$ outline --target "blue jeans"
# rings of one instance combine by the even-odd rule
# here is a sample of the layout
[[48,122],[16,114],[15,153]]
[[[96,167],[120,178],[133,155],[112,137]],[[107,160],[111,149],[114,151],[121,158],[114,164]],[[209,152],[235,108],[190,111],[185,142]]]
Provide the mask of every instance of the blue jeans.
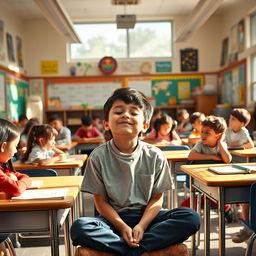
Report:
[[[168,247],[173,244],[181,243],[186,240],[192,235],[198,231],[200,227],[200,218],[196,212],[189,208],[178,208],[171,210],[161,210],[146,230],[138,248],[130,248],[121,236],[118,230],[109,222],[104,218],[100,216],[96,217],[83,217],[76,220],[71,227],[71,237],[74,245],[79,245],[85,247],[89,247],[101,251],[114,253],[121,255],[137,256],[142,254],[143,252],[156,250]],[[139,222],[143,214],[144,210],[129,210],[119,214],[123,221],[132,228]]]

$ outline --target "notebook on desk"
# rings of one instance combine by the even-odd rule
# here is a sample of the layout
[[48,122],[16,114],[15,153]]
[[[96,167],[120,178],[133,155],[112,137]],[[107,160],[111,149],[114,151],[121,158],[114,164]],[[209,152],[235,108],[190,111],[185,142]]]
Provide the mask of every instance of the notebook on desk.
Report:
[[241,174],[256,173],[256,165],[242,165],[234,164],[229,166],[225,166],[211,167],[207,169],[218,174]]

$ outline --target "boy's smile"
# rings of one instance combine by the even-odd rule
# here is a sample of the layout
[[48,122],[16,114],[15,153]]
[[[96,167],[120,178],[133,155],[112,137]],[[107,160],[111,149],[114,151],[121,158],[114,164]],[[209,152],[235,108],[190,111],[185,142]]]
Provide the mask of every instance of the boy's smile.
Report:
[[214,130],[207,126],[203,126],[201,132],[201,136],[202,144],[212,147],[216,146],[218,141],[219,135],[220,134],[217,134]]

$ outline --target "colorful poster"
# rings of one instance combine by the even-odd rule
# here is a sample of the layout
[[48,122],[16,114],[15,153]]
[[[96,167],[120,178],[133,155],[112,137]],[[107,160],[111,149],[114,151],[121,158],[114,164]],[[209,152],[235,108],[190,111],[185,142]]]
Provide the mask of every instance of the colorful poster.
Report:
[[184,82],[178,82],[178,97],[180,100],[185,99],[189,99],[191,94],[190,86],[190,82],[186,81],[182,81]]
[[10,62],[15,62],[14,48],[12,35],[8,33],[6,33],[7,46],[8,58]]
[[40,70],[41,75],[58,74],[59,70],[58,69],[59,65],[58,61],[41,61],[40,64]]
[[16,36],[16,47],[17,59],[18,65],[19,67],[23,67],[23,63],[22,48],[22,39],[18,36]]
[[198,50],[196,49],[182,49],[184,50],[180,50],[181,69],[181,71],[191,72],[192,71],[198,71]]
[[244,51],[245,45],[245,28],[244,19],[242,19],[238,24],[237,30],[237,34],[238,48],[238,52],[240,53]]
[[223,66],[225,66],[228,62],[228,57],[229,39],[227,36],[222,42],[222,50],[221,57],[221,61],[220,65]]
[[5,58],[4,43],[4,23],[1,19],[0,22],[0,60],[4,60]]

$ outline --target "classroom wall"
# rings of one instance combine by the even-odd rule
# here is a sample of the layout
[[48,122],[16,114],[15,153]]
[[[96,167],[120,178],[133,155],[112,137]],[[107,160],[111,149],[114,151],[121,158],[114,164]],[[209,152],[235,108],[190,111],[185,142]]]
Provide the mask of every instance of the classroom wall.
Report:
[[[25,21],[25,36],[26,54],[25,59],[27,64],[28,76],[41,76],[40,71],[40,61],[55,60],[59,61],[59,72],[58,76],[69,76],[69,68],[72,64],[66,62],[66,44],[63,37],[56,32],[45,20],[33,20],[33,22],[29,21]],[[189,48],[195,48],[199,49],[199,72],[213,72],[217,70],[219,61],[220,51],[219,37],[220,33],[219,28],[220,23],[218,17],[214,17],[207,22],[205,26],[195,33],[188,42],[175,44],[174,47],[174,59],[165,58],[157,59],[157,61],[172,61],[172,73],[180,73],[180,49]],[[98,69],[98,60],[89,62],[93,66],[86,75],[102,75]],[[174,17],[174,32],[181,26],[186,19],[186,16]],[[151,63],[154,68],[154,58],[153,60],[147,59],[138,60],[139,64],[146,61]],[[122,75],[121,69],[119,67],[114,75]],[[117,60],[120,67],[121,65],[121,60]],[[154,69],[152,67],[152,74],[154,74]],[[138,72],[137,74],[140,72],[138,68]]]
[[5,59],[3,60],[0,59],[0,65],[4,66],[10,69],[15,70],[24,74],[26,73],[26,69],[24,68],[19,68],[17,63],[16,46],[16,36],[18,36],[22,39],[23,47],[22,53],[23,57],[23,61],[24,67],[26,67],[26,63],[24,61],[24,56],[25,51],[24,44],[24,23],[14,14],[13,10],[10,9],[9,5],[2,1],[0,1],[0,20],[4,21],[4,35],[5,33],[4,40],[4,48],[7,49],[6,44],[7,46],[6,39],[6,34],[7,32],[12,35],[13,42],[14,48],[15,62],[11,62],[8,60],[7,51],[6,51],[5,55]]

